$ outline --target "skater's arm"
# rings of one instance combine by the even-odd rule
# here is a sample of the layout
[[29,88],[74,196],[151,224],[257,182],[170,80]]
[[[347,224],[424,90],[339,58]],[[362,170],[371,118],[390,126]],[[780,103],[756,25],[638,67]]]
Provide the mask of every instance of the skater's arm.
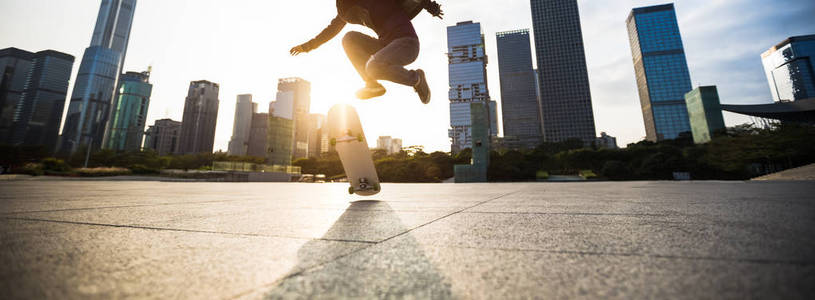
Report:
[[347,23],[338,16],[332,20],[331,24],[327,27],[321,32],[313,39],[307,42],[293,48],[289,51],[293,55],[297,55],[301,53],[306,53],[318,48],[323,44],[334,38],[345,26]]

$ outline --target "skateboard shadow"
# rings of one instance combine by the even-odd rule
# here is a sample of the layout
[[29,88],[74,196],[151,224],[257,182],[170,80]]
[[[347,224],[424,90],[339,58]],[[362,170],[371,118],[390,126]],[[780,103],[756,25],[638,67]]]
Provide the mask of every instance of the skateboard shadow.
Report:
[[[313,240],[305,244],[298,252],[298,263],[290,272],[288,277],[278,282],[263,297],[267,299],[316,298],[322,299],[349,298],[397,298],[444,299],[452,297],[450,284],[427,256],[419,243],[409,233],[383,242],[363,244],[343,240],[357,240],[361,237],[371,237],[386,232],[393,233],[386,236],[392,237],[410,230],[401,221],[398,215],[385,201],[372,200],[354,201],[322,237],[333,241]],[[350,251],[348,246],[361,246],[359,250]]]

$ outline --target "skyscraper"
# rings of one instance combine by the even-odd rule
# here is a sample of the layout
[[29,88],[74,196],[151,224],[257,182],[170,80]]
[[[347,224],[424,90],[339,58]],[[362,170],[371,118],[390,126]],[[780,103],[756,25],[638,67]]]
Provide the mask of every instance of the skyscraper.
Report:
[[511,137],[518,142],[517,148],[534,148],[540,145],[543,141],[540,108],[536,87],[535,73],[532,61],[529,30],[524,29],[497,33],[497,41],[502,108],[504,136]]
[[471,111],[471,103],[479,103],[484,105],[484,110],[487,129],[488,135],[497,136],[497,116],[495,110],[495,102],[490,100],[486,72],[487,58],[484,46],[484,39],[481,29],[480,23],[475,23],[469,20],[447,28],[449,73],[450,127],[448,134],[451,139],[451,152],[457,153],[465,149],[473,147],[473,121]]
[[572,139],[580,139],[586,143],[591,143],[596,138],[596,134],[588,75],[577,0],[531,0],[532,15],[539,77],[543,132],[544,140],[548,142],[557,142]]
[[228,148],[229,155],[238,156],[247,155],[250,133],[253,121],[253,114],[257,113],[257,103],[252,102],[252,94],[246,94],[244,95],[238,95],[237,99],[235,115],[233,126],[233,133]]
[[90,145],[93,149],[98,149],[102,144],[110,116],[111,105],[114,100],[115,90],[120,72],[125,60],[133,18],[135,11],[137,0],[102,0],[90,47],[85,50],[69,105],[68,112],[62,134],[61,151],[72,153],[82,147]]
[[7,144],[11,142],[12,128],[15,110],[19,102],[21,101],[27,78],[31,70],[32,65],[33,53],[15,48],[0,49],[0,72],[2,72],[0,79],[0,144]]
[[182,125],[180,122],[169,119],[156,120],[154,125],[150,126],[146,132],[145,137],[144,149],[151,149],[163,156],[177,153],[180,140],[180,133]]
[[324,128],[326,121],[326,116],[322,114],[308,114],[309,121],[308,136],[308,158],[320,157],[323,152],[322,145],[322,141],[327,138],[328,131]]
[[256,157],[266,157],[268,137],[269,115],[268,113],[253,113],[250,119],[251,121],[249,135],[247,142],[247,151],[245,155]]
[[183,154],[206,153],[212,153],[214,146],[214,141],[219,105],[219,85],[205,80],[195,81],[190,84],[188,95],[185,102],[180,139],[179,153]]
[[292,161],[294,133],[294,123],[292,119],[294,114],[294,98],[292,92],[279,92],[276,101],[270,103],[270,109],[267,133],[268,134],[267,141],[266,157],[269,164],[286,166],[291,165]]
[[793,101],[811,98],[815,98],[815,35],[802,36],[792,37],[778,44],[762,54],[762,60],[773,98],[776,102],[783,101]]
[[292,119],[294,123],[294,137],[292,146],[294,159],[304,158],[308,157],[308,115],[310,111],[310,103],[311,83],[300,78],[285,78],[279,80],[278,87],[279,93],[290,94],[286,97],[292,97],[293,103]]
[[662,5],[638,8],[633,9],[627,20],[628,29],[642,110],[645,126],[647,139],[654,142],[669,139],[675,139],[682,133],[691,131],[684,95],[692,90],[691,81],[681,37],[673,4]]
[[128,72],[120,76],[118,95],[112,109],[112,115],[103,146],[106,149],[118,151],[128,151],[132,152],[141,150],[146,122],[152,91],[152,85],[149,81],[150,75],[150,70],[143,72]]
[[62,115],[74,61],[74,57],[65,53],[49,50],[33,54],[31,71],[27,78],[21,100],[15,108],[13,120],[13,131],[10,144],[18,145],[45,146],[48,151],[55,151],[62,119]]

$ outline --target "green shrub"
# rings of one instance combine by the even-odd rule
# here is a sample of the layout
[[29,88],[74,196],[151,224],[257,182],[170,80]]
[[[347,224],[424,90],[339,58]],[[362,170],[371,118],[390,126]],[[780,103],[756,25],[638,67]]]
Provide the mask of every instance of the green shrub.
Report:
[[77,174],[82,177],[100,177],[117,176],[128,175],[132,174],[131,170],[125,168],[107,167],[102,167],[98,168],[86,168],[76,169]]
[[27,163],[20,168],[16,170],[14,170],[14,173],[26,175],[36,176],[40,176],[44,175],[43,166],[42,164],[38,163]]
[[46,158],[41,163],[43,171],[50,173],[66,173],[71,171],[71,167],[63,160],[55,158]]
[[159,174],[160,172],[159,170],[147,167],[147,166],[140,164],[135,164],[130,167],[130,171],[134,174],[145,175],[150,175]]

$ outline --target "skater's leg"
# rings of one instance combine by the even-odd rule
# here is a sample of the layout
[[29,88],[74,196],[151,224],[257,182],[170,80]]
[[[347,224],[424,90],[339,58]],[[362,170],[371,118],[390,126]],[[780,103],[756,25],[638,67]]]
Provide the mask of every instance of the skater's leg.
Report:
[[374,54],[367,62],[365,70],[367,75],[377,80],[382,79],[409,86],[414,86],[418,80],[418,72],[406,69],[403,67],[415,61],[419,53],[419,39],[410,37],[395,40]]
[[425,77],[425,73],[421,70],[408,70],[403,67],[414,62],[418,56],[420,47],[418,38],[408,37],[395,40],[374,54],[367,63],[365,73],[372,78],[377,80],[382,79],[408,86],[413,86],[421,101],[426,104],[430,102],[430,91]]
[[369,82],[375,81],[366,73],[366,64],[372,56],[374,54],[382,48],[382,46],[378,39],[369,36],[352,30],[345,35],[342,41],[343,46],[348,57],[352,64],[364,81]]

